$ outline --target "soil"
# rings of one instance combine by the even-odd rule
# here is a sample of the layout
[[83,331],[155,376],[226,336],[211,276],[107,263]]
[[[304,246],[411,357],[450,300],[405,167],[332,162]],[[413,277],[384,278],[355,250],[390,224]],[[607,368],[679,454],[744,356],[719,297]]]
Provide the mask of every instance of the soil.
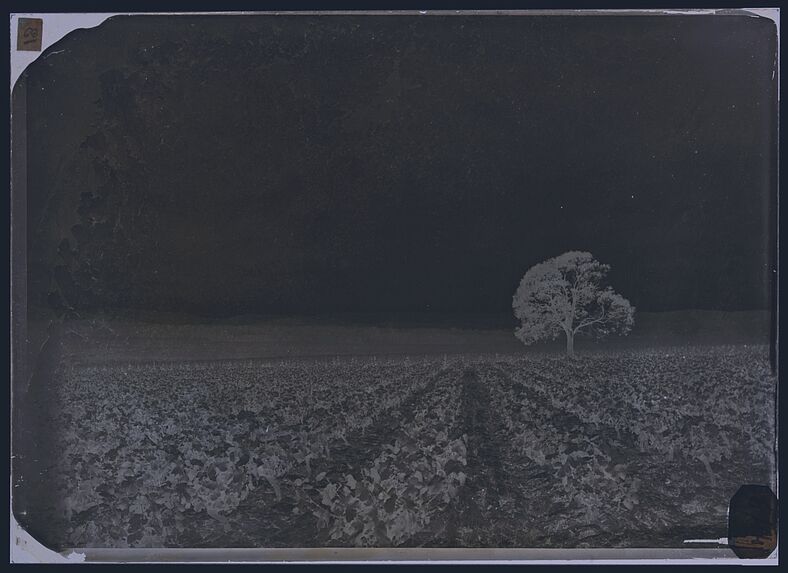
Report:
[[506,475],[500,441],[496,436],[500,423],[490,406],[489,390],[481,384],[477,372],[470,368],[463,373],[461,385],[462,397],[461,405],[463,431],[468,437],[467,474],[466,482],[448,520],[446,545],[457,547],[501,547],[510,546],[513,540],[510,531],[502,530],[500,516],[509,514],[513,511],[514,500],[507,494]]

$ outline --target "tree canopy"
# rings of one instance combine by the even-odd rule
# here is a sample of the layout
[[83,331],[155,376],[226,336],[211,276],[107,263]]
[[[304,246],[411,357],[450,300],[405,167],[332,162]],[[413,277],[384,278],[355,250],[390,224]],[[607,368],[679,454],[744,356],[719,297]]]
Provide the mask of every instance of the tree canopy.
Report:
[[523,277],[513,299],[514,314],[521,322],[521,326],[514,331],[517,337],[527,346],[541,340],[554,339],[563,333],[566,337],[568,355],[574,355],[574,335],[581,334],[600,338],[612,334],[627,335],[634,324],[634,308],[628,300],[603,283],[611,266],[598,262],[590,252],[571,251],[533,266]]

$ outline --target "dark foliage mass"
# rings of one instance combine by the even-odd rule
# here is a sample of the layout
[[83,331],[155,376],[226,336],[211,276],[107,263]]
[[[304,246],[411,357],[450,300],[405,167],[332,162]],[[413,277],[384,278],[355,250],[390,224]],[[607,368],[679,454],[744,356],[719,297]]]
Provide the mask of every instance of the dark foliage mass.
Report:
[[27,71],[31,302],[66,309],[133,307],[220,313],[322,311],[507,311],[512,290],[527,267],[569,249],[588,249],[612,265],[612,282],[640,309],[765,307],[768,303],[770,198],[774,180],[768,168],[774,149],[774,30],[769,20],[741,17],[524,17],[353,17],[122,17],[65,38]]

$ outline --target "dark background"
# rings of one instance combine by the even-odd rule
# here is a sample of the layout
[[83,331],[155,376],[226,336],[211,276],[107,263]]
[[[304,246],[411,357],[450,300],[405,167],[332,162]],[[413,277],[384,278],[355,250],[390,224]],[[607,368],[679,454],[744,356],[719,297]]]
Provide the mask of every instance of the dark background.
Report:
[[519,279],[531,265],[568,250],[587,250],[612,266],[611,283],[640,310],[712,309],[745,310],[769,307],[776,190],[776,31],[771,20],[741,16],[388,16],[116,17],[96,29],[73,32],[27,70],[29,303],[58,310],[147,309],[214,315],[361,312],[508,313]]

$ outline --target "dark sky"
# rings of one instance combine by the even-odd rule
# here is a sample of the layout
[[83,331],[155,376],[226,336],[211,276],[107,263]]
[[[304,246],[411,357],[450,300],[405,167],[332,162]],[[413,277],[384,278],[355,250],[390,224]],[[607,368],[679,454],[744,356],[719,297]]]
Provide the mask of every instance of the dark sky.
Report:
[[[531,265],[568,250],[587,250],[612,266],[611,284],[641,310],[767,308],[769,301],[771,200],[775,191],[776,78],[774,74],[775,30],[770,20],[737,16],[567,16],[467,17],[371,16],[147,17],[116,18],[95,29],[73,33],[32,66],[27,75],[30,271],[33,301],[59,288],[53,268],[65,265],[95,290],[91,303],[218,314],[312,312],[508,312],[519,279]],[[113,223],[110,240],[84,230],[92,208]],[[87,281],[83,269],[103,264],[114,270]],[[66,238],[72,254],[56,254]],[[113,289],[125,289],[122,300],[112,297]]]

